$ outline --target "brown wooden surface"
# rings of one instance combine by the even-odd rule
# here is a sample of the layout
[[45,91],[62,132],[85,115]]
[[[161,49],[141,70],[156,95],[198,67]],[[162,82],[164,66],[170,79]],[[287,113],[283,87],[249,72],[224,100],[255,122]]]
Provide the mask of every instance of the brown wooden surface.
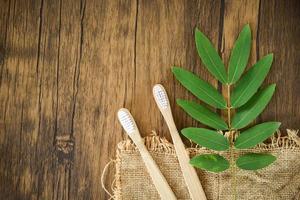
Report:
[[[106,1],[82,0],[41,0],[33,1],[1,0],[0,9],[0,199],[108,199],[100,184],[100,176],[106,163],[114,157],[116,145],[124,136],[116,119],[116,112],[121,106],[130,109],[144,136],[155,129],[159,134],[170,138],[167,128],[156,106],[151,94],[151,88],[156,83],[163,83],[169,94],[178,128],[194,125],[200,126],[175,105],[175,98],[194,98],[175,81],[170,70],[171,65],[182,66],[196,73],[216,86],[222,91],[221,87],[203,67],[195,49],[193,31],[196,26],[209,36],[226,63],[233,43],[243,24],[250,23],[253,37],[251,64],[267,53],[274,52],[275,60],[270,74],[265,83],[277,83],[277,91],[270,105],[258,120],[277,120],[282,122],[282,130],[286,128],[299,128],[300,112],[300,25],[300,1],[264,0],[177,1],[119,0]],[[109,186],[114,176],[111,170],[105,183]]]

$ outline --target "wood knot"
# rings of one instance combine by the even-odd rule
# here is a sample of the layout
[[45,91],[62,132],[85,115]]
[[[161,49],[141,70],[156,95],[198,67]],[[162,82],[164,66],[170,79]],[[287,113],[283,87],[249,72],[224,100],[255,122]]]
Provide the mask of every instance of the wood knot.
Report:
[[64,135],[60,136],[56,136],[55,141],[55,150],[58,161],[61,164],[65,164],[70,165],[73,163],[74,151],[74,138],[69,135]]

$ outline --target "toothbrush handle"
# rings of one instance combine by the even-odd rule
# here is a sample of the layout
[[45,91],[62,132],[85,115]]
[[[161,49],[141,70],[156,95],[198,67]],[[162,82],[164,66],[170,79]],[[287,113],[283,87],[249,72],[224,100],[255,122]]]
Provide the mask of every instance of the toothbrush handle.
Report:
[[171,188],[163,175],[155,162],[147,149],[144,144],[142,140],[139,140],[136,144],[140,152],[142,158],[148,171],[153,182],[162,200],[175,200],[177,199]]
[[190,194],[192,199],[195,200],[207,200],[207,199],[201,184],[195,169],[189,164],[189,160],[190,160],[189,156],[181,139],[177,129],[174,123],[173,117],[170,110],[168,111],[170,112],[162,112],[169,128],[173,142],[182,172]]

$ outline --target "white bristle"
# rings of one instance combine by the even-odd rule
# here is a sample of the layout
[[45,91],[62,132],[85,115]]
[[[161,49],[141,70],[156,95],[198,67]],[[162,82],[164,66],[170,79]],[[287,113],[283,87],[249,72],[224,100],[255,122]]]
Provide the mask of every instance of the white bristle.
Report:
[[118,112],[118,118],[122,126],[126,132],[127,134],[131,134],[132,133],[136,130],[136,126],[134,120],[130,114],[128,110],[124,109],[120,109]]
[[165,90],[162,85],[158,84],[153,87],[153,93],[157,102],[161,108],[165,109],[166,108],[169,106],[169,102],[168,97]]

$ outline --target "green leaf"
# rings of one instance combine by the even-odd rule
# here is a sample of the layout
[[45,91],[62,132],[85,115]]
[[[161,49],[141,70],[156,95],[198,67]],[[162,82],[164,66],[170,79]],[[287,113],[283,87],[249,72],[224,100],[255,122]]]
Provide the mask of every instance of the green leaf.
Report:
[[273,84],[261,90],[260,90],[244,105],[238,109],[237,108],[237,112],[233,118],[232,123],[232,128],[235,129],[240,129],[246,126],[254,120],[264,109],[271,99],[275,90],[275,84]]
[[255,170],[263,168],[269,165],[275,161],[276,159],[276,157],[270,154],[249,153],[248,153],[243,155],[242,155],[237,159],[236,164],[239,168],[246,170]]
[[195,167],[199,168],[212,172],[220,172],[224,171],[229,168],[229,162],[223,157],[217,154],[204,154],[202,155],[197,156],[193,157],[190,161],[190,164],[194,166]]
[[195,31],[195,35],[196,47],[199,55],[201,59],[205,66],[208,70],[211,73],[220,81],[224,84],[227,83],[227,75],[224,64],[223,63],[220,57],[214,47],[206,36],[200,31],[196,28]]
[[173,66],[172,71],[178,81],[187,89],[193,94],[201,100],[208,104],[217,108],[221,108],[222,109],[226,108],[226,101],[222,95],[212,86],[192,73],[188,71],[178,67],[174,67]]
[[192,117],[198,121],[213,128],[220,130],[227,130],[228,128],[227,124],[224,121],[221,117],[207,108],[194,102],[190,101],[183,100],[181,99],[177,99],[177,104],[183,109]]
[[196,128],[190,127],[192,128],[184,128],[181,132],[184,136],[196,143],[202,146],[213,150],[220,151],[225,151],[225,150],[229,149],[229,143],[227,139],[221,134],[216,131],[211,130],[202,128]]
[[235,43],[230,57],[229,64],[228,79],[228,83],[234,84],[232,83],[234,83],[239,79],[243,72],[247,64],[249,58],[251,47],[251,33],[250,26],[246,24],[240,33],[238,38]]
[[267,122],[255,126],[241,133],[236,140],[234,144],[235,147],[239,149],[244,149],[251,148],[267,139],[270,136],[278,129],[281,123],[277,122]]
[[247,71],[237,83],[232,93],[231,100],[231,105],[233,108],[237,108],[241,106],[247,102],[255,93],[263,82],[269,71],[273,60],[273,54],[269,54],[256,63],[251,69]]

